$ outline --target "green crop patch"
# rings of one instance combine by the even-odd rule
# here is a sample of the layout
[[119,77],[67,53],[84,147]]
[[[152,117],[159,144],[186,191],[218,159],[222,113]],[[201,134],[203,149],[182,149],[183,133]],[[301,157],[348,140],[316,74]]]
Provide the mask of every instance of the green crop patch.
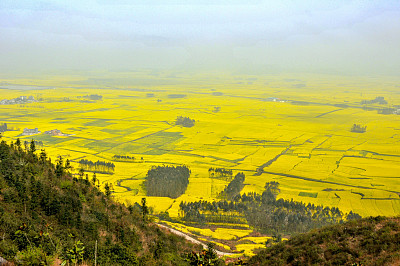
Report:
[[109,122],[109,119],[97,119],[92,121],[82,124],[84,125],[82,126],[91,126],[102,127],[106,127],[115,123]]
[[29,140],[33,139],[37,141],[41,141],[45,143],[46,144],[53,144],[51,145],[57,144],[68,141],[72,140],[71,139],[67,137],[59,137],[51,136],[47,134],[42,134],[33,136],[28,136],[23,140]]
[[93,141],[84,145],[85,149],[86,148],[92,149],[96,151],[101,151],[105,149],[110,149],[116,146],[116,143],[111,142],[107,142],[98,140],[99,141]]
[[297,195],[304,197],[306,197],[317,198],[318,194],[318,193],[302,192],[301,192]]

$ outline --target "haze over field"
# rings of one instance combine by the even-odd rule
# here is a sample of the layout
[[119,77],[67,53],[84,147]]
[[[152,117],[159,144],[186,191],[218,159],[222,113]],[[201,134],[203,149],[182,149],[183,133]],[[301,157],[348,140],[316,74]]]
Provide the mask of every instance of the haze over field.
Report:
[[159,1],[151,0],[146,2],[122,0],[112,1],[98,0],[78,1],[58,1],[2,0],[0,4],[0,73],[5,76],[12,74],[59,74],[68,71],[90,71],[97,70],[130,71],[140,69],[157,69],[209,71],[221,70],[260,75],[287,72],[302,72],[374,75],[397,75],[400,71],[400,1],[375,1],[203,1]]

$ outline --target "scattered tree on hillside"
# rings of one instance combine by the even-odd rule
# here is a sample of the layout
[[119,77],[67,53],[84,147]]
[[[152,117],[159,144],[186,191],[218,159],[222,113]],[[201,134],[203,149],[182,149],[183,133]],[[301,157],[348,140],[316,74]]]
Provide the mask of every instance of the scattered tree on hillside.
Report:
[[110,197],[113,192],[113,187],[112,183],[110,183],[106,182],[104,186],[105,194],[106,197],[109,198],[110,198]]
[[189,263],[190,265],[197,266],[201,265],[206,266],[211,266],[224,265],[223,260],[219,259],[214,247],[214,244],[209,242],[208,244],[207,242],[207,249],[205,249],[201,252],[200,253],[192,252],[188,254],[187,255],[187,259],[186,259]]
[[141,206],[142,218],[144,222],[147,220],[147,215],[149,212],[148,206],[147,205],[146,198],[142,198],[141,201]]

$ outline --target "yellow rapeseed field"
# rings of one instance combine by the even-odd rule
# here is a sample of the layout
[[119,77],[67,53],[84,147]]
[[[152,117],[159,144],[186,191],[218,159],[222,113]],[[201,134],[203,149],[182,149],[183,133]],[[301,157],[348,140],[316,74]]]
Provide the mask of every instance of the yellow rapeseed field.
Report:
[[[27,84],[29,89],[15,87],[9,90],[6,85],[1,89],[0,100],[32,95],[37,101],[24,104],[0,105],[0,123],[5,123],[13,130],[2,133],[3,139],[14,142],[18,137],[23,141],[37,140],[43,142],[43,147],[54,162],[60,156],[71,161],[74,173],[78,172],[80,159],[111,162],[116,166],[113,174],[96,174],[103,188],[105,181],[113,184],[115,198],[128,205],[139,203],[144,196],[153,213],[167,212],[171,217],[180,218],[179,203],[202,200],[215,201],[220,193],[229,184],[229,180],[210,178],[208,170],[211,166],[232,169],[234,175],[241,171],[246,175],[242,193],[254,192],[262,193],[266,182],[279,181],[281,193],[277,197],[321,205],[338,207],[345,212],[354,211],[363,216],[378,215],[395,216],[400,214],[400,115],[393,114],[383,115],[378,110],[400,105],[400,94],[395,92],[396,81],[365,80],[356,78],[303,77],[308,85],[301,89],[293,87],[287,76],[278,76],[261,78],[251,84],[234,84],[231,77],[224,77],[226,83],[214,81],[213,86],[195,85],[189,88],[181,85],[131,87],[122,85],[115,89],[98,86],[79,85],[76,77],[41,80],[0,80],[3,84]],[[188,188],[184,194],[176,199],[146,196],[145,182],[147,172],[152,166],[164,164],[187,165],[191,170]],[[243,238],[251,233],[251,229],[231,229],[219,224],[215,230],[173,225],[180,230],[221,240],[241,239],[250,240],[253,244],[237,244],[236,249],[250,255],[253,250],[262,246],[265,238]],[[176,126],[174,122],[177,116],[187,116],[195,120],[195,126],[190,128]],[[371,104],[365,108],[360,102],[384,96],[388,105]],[[354,123],[368,127],[365,133],[356,133],[349,130]],[[39,134],[23,135],[24,128],[38,128]],[[55,129],[61,130],[66,136],[54,136],[43,133]],[[132,160],[115,160],[114,155],[131,156]],[[88,95],[102,95],[102,100],[92,100]],[[265,171],[260,175],[255,175],[260,167]],[[180,99],[171,94],[183,94]],[[88,172],[90,180],[94,173]]]

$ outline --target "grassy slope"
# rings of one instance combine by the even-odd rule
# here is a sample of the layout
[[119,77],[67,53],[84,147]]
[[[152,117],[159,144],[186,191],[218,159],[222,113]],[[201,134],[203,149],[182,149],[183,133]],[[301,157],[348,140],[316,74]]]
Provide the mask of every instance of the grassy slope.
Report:
[[393,264],[398,265],[400,262],[400,218],[369,217],[356,221],[347,222],[341,225],[329,226],[303,234],[296,236],[289,240],[263,250],[248,261],[249,265],[353,265],[382,265]]

